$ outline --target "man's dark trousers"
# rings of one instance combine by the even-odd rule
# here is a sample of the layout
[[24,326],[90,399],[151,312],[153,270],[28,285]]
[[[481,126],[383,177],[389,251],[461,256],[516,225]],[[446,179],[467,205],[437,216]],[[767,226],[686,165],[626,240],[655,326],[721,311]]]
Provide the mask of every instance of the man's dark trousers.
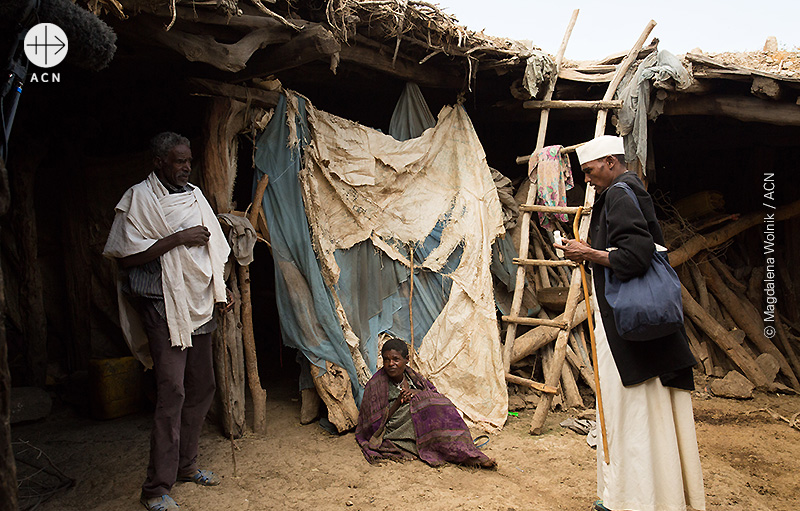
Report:
[[143,300],[139,309],[142,322],[147,334],[156,378],[157,397],[151,440],[150,457],[146,480],[143,485],[143,495],[147,498],[168,494],[179,476],[192,475],[197,469],[198,443],[204,420],[211,404],[216,386],[214,377],[211,333],[192,336],[192,348],[171,347],[167,322],[161,317],[149,300]]

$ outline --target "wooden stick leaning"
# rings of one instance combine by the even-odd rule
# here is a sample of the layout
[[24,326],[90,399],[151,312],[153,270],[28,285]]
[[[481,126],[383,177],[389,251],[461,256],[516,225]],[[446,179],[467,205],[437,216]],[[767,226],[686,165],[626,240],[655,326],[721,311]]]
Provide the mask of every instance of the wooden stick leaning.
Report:
[[[510,313],[510,317],[517,317],[521,308],[526,272],[526,268],[520,264],[517,269],[515,288]],[[504,373],[510,374],[511,357],[517,324],[511,321],[507,328],[503,353]],[[530,236],[530,212],[524,212],[520,221],[520,240],[519,255],[524,258],[528,255]],[[577,8],[572,14],[570,21],[556,56],[556,69],[560,67],[566,47],[579,12]],[[540,115],[539,131],[537,137],[536,150],[542,149],[544,142],[544,137],[546,132],[549,110],[543,109]],[[556,80],[555,76],[548,86],[544,99],[551,100]],[[528,195],[526,203],[532,202],[532,198],[535,194],[535,187],[531,186]]]
[[[598,418],[602,434],[602,438],[604,459],[606,464],[610,464],[610,454],[608,449],[606,428],[601,393],[601,389],[599,379],[599,370],[597,354],[597,349],[589,291],[584,265],[580,264],[579,266],[584,294],[584,298],[587,310],[587,319],[589,328],[593,367],[594,371],[595,391],[597,403]],[[579,223],[581,216],[580,211],[576,215],[573,227],[576,242],[581,242],[579,231]]]
[[[242,338],[245,356],[245,362],[249,387],[253,401],[254,420],[253,429],[255,435],[266,436],[266,392],[261,385],[258,369],[254,335],[249,266],[239,266],[238,270],[239,276],[239,286],[241,291],[242,311],[241,317],[242,323]],[[252,225],[256,224],[259,210],[263,207],[261,203],[269,180],[268,174],[259,180],[251,209],[248,215],[248,219]]]
[[414,244],[412,243],[409,250],[410,272],[409,310],[410,336],[409,365],[414,361],[415,350],[414,343],[414,334],[413,311],[412,305],[414,285]]
[[[635,59],[645,40],[655,26],[655,22],[651,20],[617,70],[616,74],[604,96],[604,100],[611,99],[622,78]],[[549,371],[544,382],[548,385],[557,385],[559,380],[562,366],[566,357],[566,348],[569,334],[569,330],[563,330],[558,333],[554,350],[554,371]],[[530,430],[530,434],[541,434],[552,403],[552,396],[548,394],[542,394],[533,417]],[[572,316],[577,305],[581,284],[580,273],[576,268],[572,274],[565,311],[566,318]],[[599,110],[595,131],[595,138],[605,133],[607,110]],[[584,238],[587,237],[591,216],[581,218],[579,230],[575,231],[575,237],[580,236]],[[594,202],[594,191],[593,187],[587,187],[583,206],[591,206]]]

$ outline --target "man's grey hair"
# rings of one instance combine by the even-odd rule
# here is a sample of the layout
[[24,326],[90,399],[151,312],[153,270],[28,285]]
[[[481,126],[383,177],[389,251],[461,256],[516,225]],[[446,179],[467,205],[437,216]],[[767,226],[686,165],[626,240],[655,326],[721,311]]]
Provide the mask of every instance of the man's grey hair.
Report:
[[165,159],[173,148],[179,145],[185,145],[191,149],[190,142],[186,137],[173,132],[164,132],[155,136],[150,143],[152,153],[154,157]]

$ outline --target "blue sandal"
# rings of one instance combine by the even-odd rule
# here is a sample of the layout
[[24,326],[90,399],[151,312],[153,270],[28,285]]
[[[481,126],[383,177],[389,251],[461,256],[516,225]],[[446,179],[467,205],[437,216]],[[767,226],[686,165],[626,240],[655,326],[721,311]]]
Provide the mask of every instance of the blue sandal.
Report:
[[142,493],[140,501],[148,511],[179,511],[179,505],[168,495],[164,495],[157,497],[146,498]]
[[178,482],[193,482],[202,486],[215,486],[221,484],[221,479],[216,474],[209,470],[198,470],[194,474],[187,476],[179,477]]
[[594,511],[611,511],[603,505],[603,501],[602,500],[598,500],[594,502],[592,509]]

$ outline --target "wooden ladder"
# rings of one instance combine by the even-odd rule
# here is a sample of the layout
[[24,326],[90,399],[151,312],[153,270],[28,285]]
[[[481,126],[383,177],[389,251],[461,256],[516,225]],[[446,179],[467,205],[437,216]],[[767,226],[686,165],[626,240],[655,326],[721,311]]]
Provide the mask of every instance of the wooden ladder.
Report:
[[[595,193],[593,187],[587,186],[583,207],[557,207],[533,205],[537,189],[532,182],[525,204],[521,205],[519,257],[513,260],[518,265],[514,292],[510,314],[501,318],[508,324],[503,352],[504,370],[508,382],[526,385],[542,391],[530,428],[531,434],[540,434],[558,388],[566,355],[568,338],[575,323],[575,313],[581,293],[581,272],[575,262],[562,260],[532,259],[528,258],[530,241],[530,222],[532,212],[576,214],[581,211],[579,230],[580,240],[587,237]],[[594,137],[604,135],[609,108],[620,108],[621,102],[613,100],[613,96],[623,77],[637,57],[647,38],[657,23],[651,20],[617,69],[601,101],[553,101],[552,97],[566,47],[579,12],[575,9],[556,56],[556,77],[550,82],[543,101],[530,101],[525,103],[525,108],[541,108],[541,114],[535,152],[543,149],[550,108],[577,108],[594,109],[598,111]],[[572,267],[572,272],[565,310],[560,320],[556,319],[521,317],[519,313],[522,305],[522,297],[525,286],[526,266],[553,266],[558,265]],[[560,329],[557,336],[552,360],[545,372],[545,383],[543,384],[519,377],[510,373],[511,360],[518,324],[555,327]],[[562,153],[573,151],[579,146],[562,148]]]

